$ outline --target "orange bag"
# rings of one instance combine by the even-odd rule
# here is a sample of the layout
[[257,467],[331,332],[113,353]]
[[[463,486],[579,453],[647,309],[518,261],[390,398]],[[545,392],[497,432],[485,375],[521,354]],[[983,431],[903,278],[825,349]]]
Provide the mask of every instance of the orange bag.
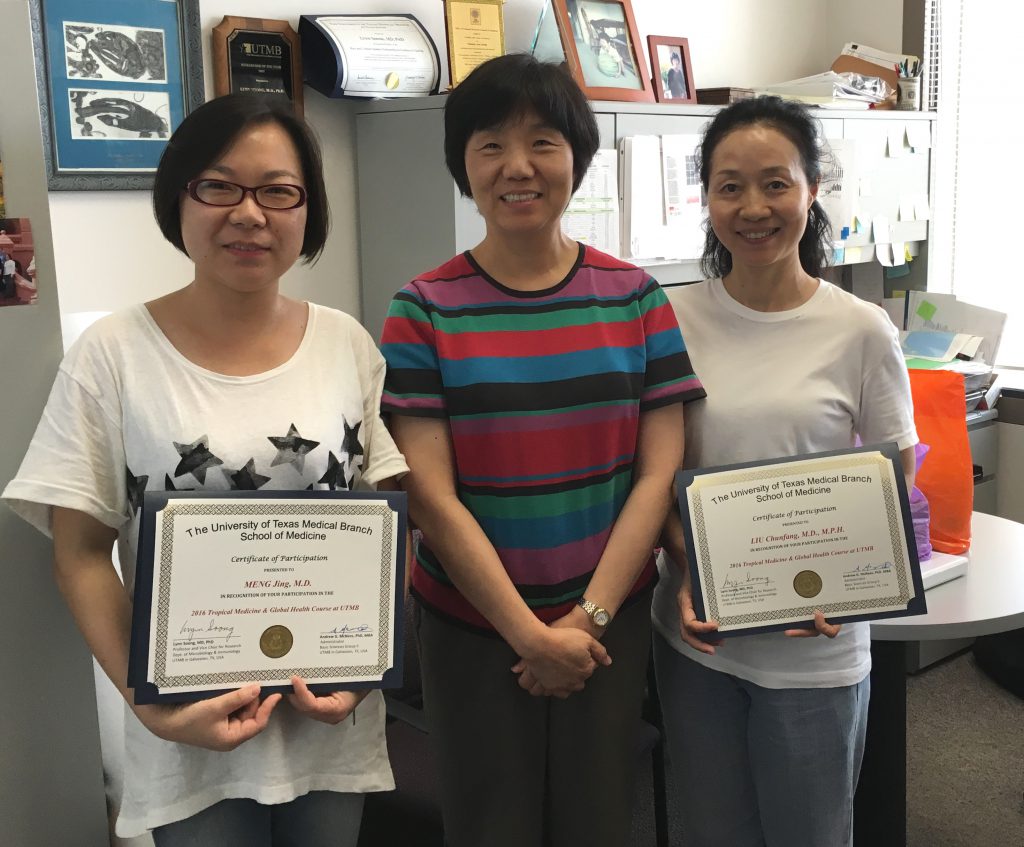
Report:
[[953,554],[963,554],[970,546],[974,486],[972,463],[966,425],[966,407],[963,375],[950,371],[909,369],[915,422],[920,441],[928,445],[930,450],[914,482],[927,498],[930,510],[930,537],[933,547],[938,551]]

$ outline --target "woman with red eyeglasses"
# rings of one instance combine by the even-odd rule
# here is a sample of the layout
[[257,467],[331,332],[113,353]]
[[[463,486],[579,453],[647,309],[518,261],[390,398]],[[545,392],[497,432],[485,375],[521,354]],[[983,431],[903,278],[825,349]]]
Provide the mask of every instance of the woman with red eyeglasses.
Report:
[[[151,830],[157,846],[356,845],[364,792],[394,788],[384,743],[382,699],[378,691],[314,696],[301,678],[293,678],[294,694],[262,696],[256,683],[188,706],[135,705],[126,681],[140,508],[145,490],[329,489],[375,486],[392,488],[408,467],[378,417],[385,362],[359,322],[340,312],[284,296],[279,281],[298,259],[314,261],[324,246],[329,220],[319,150],[313,135],[286,103],[231,95],[205,104],[188,116],[167,144],[154,184],[154,212],[165,238],[194,262],[194,279],[177,291],[98,321],[71,349],[60,368],[47,408],[19,472],[2,495],[18,513],[54,538],[56,579],[91,650],[126,702],[124,776],[116,834],[127,838]],[[123,586],[111,559],[116,540],[124,578]]]

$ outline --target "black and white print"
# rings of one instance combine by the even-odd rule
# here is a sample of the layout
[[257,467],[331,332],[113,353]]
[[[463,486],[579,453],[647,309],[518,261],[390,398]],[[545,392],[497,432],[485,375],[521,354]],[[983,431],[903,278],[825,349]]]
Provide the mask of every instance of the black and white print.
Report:
[[74,140],[165,140],[169,135],[170,102],[167,92],[149,91],[69,89],[68,93],[71,128],[71,135]]
[[64,21],[64,50],[68,79],[75,79],[167,83],[167,71],[163,30],[104,24],[82,23]]

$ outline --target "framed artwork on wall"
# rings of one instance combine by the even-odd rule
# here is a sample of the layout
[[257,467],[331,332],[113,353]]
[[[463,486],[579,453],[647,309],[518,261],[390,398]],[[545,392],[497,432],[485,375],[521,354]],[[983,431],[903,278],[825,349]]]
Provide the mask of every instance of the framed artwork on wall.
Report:
[[688,42],[687,38],[648,35],[648,44],[653,75],[654,91],[658,102],[685,103],[696,103],[696,89],[694,84]]
[[629,0],[553,0],[553,7],[564,52],[573,77],[591,100],[652,101],[654,97],[642,50],[638,49],[639,37]]
[[49,187],[54,190],[148,189],[167,140],[186,114],[204,101],[199,0],[30,0],[43,140]]

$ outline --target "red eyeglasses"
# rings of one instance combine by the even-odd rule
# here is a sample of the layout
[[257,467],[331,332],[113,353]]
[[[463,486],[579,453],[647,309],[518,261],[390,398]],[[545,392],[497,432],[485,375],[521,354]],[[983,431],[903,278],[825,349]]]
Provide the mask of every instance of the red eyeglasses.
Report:
[[256,203],[262,208],[273,210],[288,210],[300,207],[306,202],[307,196],[305,189],[300,186],[292,184],[269,184],[253,187],[238,184],[220,179],[203,178],[192,180],[187,184],[186,189],[191,198],[202,204],[217,207],[229,207],[241,204],[247,193],[252,193]]

